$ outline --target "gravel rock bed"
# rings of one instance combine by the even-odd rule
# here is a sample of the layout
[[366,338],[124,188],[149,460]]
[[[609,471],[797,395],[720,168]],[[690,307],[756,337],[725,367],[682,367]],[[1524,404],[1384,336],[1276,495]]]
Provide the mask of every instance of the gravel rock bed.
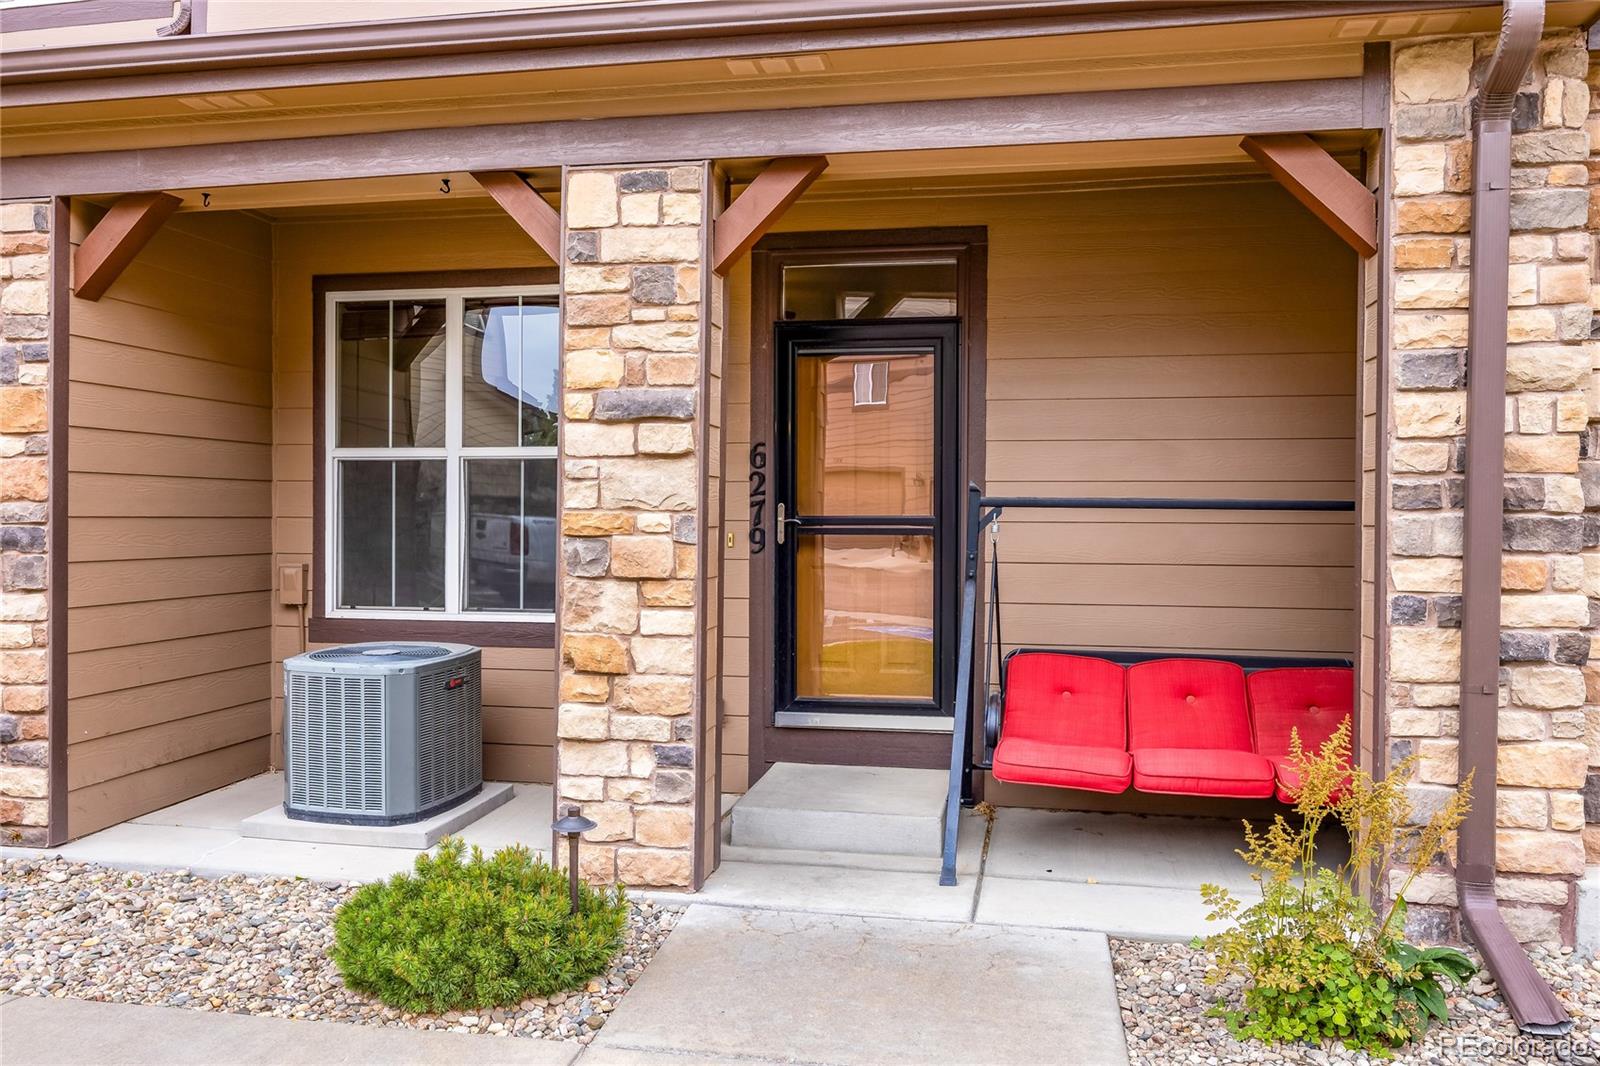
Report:
[[[1222,1019],[1206,1016],[1217,998],[1236,1003],[1242,986],[1236,978],[1216,987],[1203,984],[1210,956],[1183,944],[1111,940],[1118,998],[1133,1066],[1277,1062],[1322,1064],[1383,1062],[1336,1044],[1271,1046],[1234,1040]],[[1450,1025],[1431,1028],[1421,1043],[1397,1052],[1391,1062],[1402,1064],[1457,1063],[1596,1062],[1600,1047],[1600,964],[1569,953],[1555,954],[1536,949],[1530,954],[1536,967],[1548,979],[1576,1021],[1572,1032],[1561,1041],[1521,1037],[1488,976],[1480,972],[1466,991],[1448,995]]]
[[590,1042],[637,979],[679,918],[681,909],[632,900],[624,944],[610,971],[581,990],[522,1002],[518,1007],[423,1016],[395,1010],[347,990],[327,953],[333,941],[333,912],[359,885],[237,876],[209,880],[183,872],[135,872],[49,858],[0,861],[0,994],[50,996],[183,1007],[201,1010]]

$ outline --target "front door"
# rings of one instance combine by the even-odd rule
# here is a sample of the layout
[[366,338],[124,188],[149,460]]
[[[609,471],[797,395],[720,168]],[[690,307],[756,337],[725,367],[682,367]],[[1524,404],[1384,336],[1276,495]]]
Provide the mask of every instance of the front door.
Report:
[[954,515],[959,507],[958,372],[959,319],[929,318],[859,322],[785,322],[775,326],[777,451],[773,490],[775,549],[774,690],[777,727],[922,730],[947,728],[952,705],[956,551]]

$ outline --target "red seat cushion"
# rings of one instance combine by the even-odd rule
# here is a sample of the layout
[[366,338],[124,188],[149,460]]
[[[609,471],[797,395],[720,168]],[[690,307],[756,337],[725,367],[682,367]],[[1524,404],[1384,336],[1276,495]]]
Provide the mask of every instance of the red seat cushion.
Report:
[[1005,680],[1006,701],[1001,740],[994,754],[993,774],[1002,781],[1108,792],[1124,792],[1132,778],[1131,761],[1126,751],[1125,669],[1105,659],[1048,652],[1024,652],[1010,657]]
[[1353,712],[1353,670],[1345,667],[1309,667],[1260,670],[1249,676],[1247,683],[1256,751],[1269,757],[1289,755],[1291,733],[1297,729],[1303,748],[1309,752],[1315,752]]
[[1008,663],[1005,680],[1006,701],[1003,722],[1003,736],[1067,745],[1126,749],[1125,668],[1106,659],[1046,652],[1026,652],[1013,655]]
[[1256,750],[1275,764],[1278,800],[1293,804],[1298,796],[1300,779],[1289,759],[1291,733],[1297,730],[1303,749],[1313,754],[1353,712],[1353,669],[1346,667],[1308,667],[1261,670],[1249,676],[1247,684]]
[[1176,658],[1147,661],[1128,668],[1127,677],[1130,749],[1136,753],[1147,748],[1227,749],[1248,752],[1252,750],[1244,673],[1238,664],[1214,660]]
[[1140,792],[1242,798],[1265,798],[1274,794],[1274,768],[1266,758],[1249,751],[1197,748],[1139,748],[1132,753],[1134,788]]
[[1132,779],[1132,758],[1120,748],[1070,745],[1006,736],[995,751],[992,770],[997,779],[1012,783],[1042,785],[1119,794],[1127,789]]

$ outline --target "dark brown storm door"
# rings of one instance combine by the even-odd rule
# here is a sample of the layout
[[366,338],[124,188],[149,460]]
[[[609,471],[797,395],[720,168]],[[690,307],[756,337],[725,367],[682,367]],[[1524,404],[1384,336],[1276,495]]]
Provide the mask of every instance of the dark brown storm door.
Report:
[[957,318],[920,317],[863,321],[779,322],[774,336],[776,441],[773,472],[775,725],[868,729],[937,729],[948,723],[954,679],[956,515],[960,505],[958,349],[961,325]]

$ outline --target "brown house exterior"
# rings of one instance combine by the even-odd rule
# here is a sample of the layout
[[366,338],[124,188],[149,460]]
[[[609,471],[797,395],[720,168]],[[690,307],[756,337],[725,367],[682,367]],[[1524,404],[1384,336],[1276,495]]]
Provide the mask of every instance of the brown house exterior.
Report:
[[[945,768],[950,763],[962,493],[1354,500],[1346,513],[1059,511],[1006,518],[1006,646],[1314,657],[1355,664],[1357,757],[1375,772],[1416,754],[1419,810],[1477,766],[1479,809],[1461,851],[1412,888],[1410,919],[1424,935],[1458,937],[1460,884],[1485,885],[1517,940],[1572,942],[1583,871],[1600,846],[1600,700],[1589,658],[1600,581],[1592,234],[1591,2],[1002,2],[370,3],[363,23],[285,25],[311,9],[238,0],[105,4],[85,0],[0,9],[0,231],[0,824],[9,844],[55,845],[281,764],[281,661],[311,646],[367,639],[461,640],[484,647],[485,769],[491,778],[548,783],[601,824],[585,841],[584,874],[639,885],[697,887],[718,865],[720,804],[781,761]],[[989,779],[985,796],[1002,805],[1259,815],[1263,805],[1004,785]],[[1509,100],[1510,181],[1473,180],[1474,108]],[[1505,262],[1506,318],[1497,324],[1496,269],[1473,270],[1474,246]],[[1469,389],[1467,365],[1492,366],[1504,347],[1506,378]],[[1494,195],[1508,200],[1509,257],[1496,253]],[[1511,36],[1538,29],[1523,75]]]

